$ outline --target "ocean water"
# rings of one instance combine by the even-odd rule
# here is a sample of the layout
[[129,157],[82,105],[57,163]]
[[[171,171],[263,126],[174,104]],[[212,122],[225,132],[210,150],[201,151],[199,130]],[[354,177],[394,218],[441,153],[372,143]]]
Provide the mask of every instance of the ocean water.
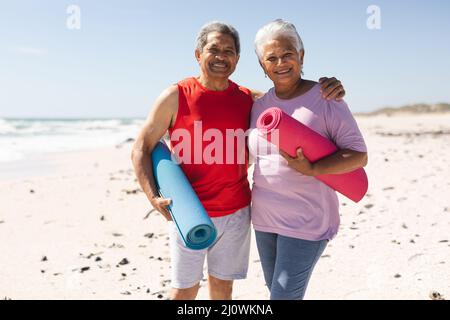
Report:
[[113,146],[124,142],[130,138],[135,138],[145,119],[0,119],[0,163],[12,162],[30,158],[36,155],[40,155],[55,152],[93,149],[101,147]]

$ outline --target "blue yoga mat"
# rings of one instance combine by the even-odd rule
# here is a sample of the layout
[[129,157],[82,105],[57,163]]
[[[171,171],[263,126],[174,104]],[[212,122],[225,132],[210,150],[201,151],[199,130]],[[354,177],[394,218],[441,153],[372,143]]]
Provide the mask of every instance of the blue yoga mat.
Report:
[[153,172],[160,195],[164,198],[170,198],[172,201],[168,208],[173,220],[177,227],[180,235],[188,248],[196,250],[204,249],[212,245],[215,240],[217,232],[215,227],[182,170],[176,162],[172,160],[170,151],[164,143],[158,142],[152,153]]

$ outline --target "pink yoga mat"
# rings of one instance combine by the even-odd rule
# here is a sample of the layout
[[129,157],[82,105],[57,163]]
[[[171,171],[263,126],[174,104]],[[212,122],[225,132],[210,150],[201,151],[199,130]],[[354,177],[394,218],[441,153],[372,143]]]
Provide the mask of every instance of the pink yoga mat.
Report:
[[[296,150],[301,147],[305,156],[310,162],[315,162],[337,151],[339,149],[329,140],[277,108],[270,108],[261,114],[258,119],[256,125],[260,133],[269,141],[277,145],[278,148],[289,154],[293,157],[296,157]],[[331,174],[314,177],[355,202],[359,202],[363,198],[367,191],[368,187],[368,181],[366,173],[362,167],[354,171],[343,174]],[[277,143],[271,140],[271,133],[278,128],[279,139]]]

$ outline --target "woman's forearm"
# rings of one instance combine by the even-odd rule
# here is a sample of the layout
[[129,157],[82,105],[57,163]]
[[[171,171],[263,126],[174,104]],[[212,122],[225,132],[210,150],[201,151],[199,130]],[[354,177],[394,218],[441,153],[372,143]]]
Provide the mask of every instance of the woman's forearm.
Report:
[[343,149],[312,164],[313,168],[313,176],[331,174],[341,174],[353,171],[359,168],[363,167],[367,165],[368,159],[367,153],[354,151],[353,150]]

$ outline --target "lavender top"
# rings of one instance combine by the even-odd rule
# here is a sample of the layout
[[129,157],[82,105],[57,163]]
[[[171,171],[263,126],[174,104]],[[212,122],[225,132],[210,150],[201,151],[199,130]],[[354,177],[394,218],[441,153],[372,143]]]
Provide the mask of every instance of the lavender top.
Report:
[[[249,139],[250,154],[254,158],[255,166],[253,178],[251,217],[255,230],[279,234],[284,236],[313,241],[332,239],[337,233],[340,224],[338,205],[338,199],[335,191],[315,178],[306,176],[287,166],[287,161],[276,151],[268,153],[261,150],[264,138],[258,135],[257,130],[252,130]],[[274,88],[270,89],[265,95],[254,103],[251,116],[251,129],[256,128],[256,122],[260,114],[270,107],[278,107],[313,130],[332,141],[341,149],[349,149],[361,152],[367,152],[365,142],[354,118],[345,102],[327,101],[321,97],[320,84],[316,84],[313,88],[301,96],[288,100],[281,99],[276,96]]]

